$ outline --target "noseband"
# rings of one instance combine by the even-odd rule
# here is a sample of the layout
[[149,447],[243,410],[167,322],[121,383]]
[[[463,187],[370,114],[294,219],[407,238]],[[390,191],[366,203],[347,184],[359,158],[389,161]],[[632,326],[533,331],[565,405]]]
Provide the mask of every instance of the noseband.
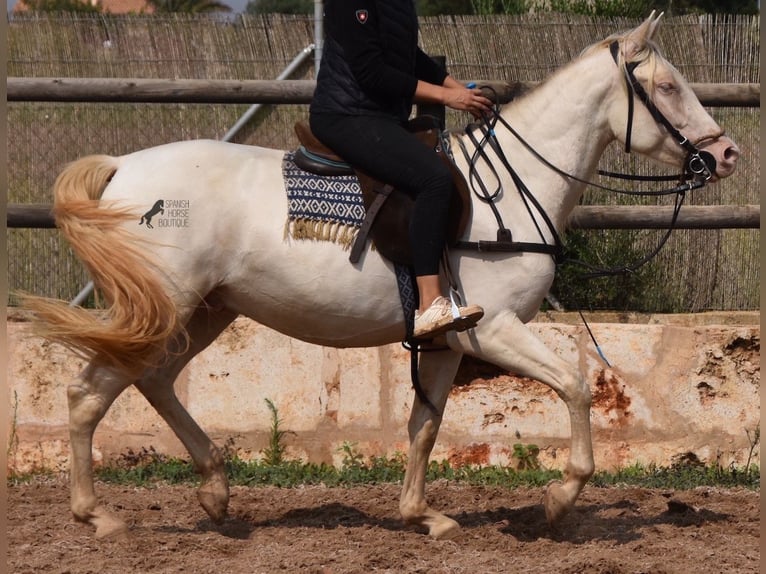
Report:
[[[684,175],[688,178],[709,180],[715,172],[716,166],[716,161],[713,155],[708,152],[701,150],[678,131],[671,123],[659,110],[650,98],[643,87],[634,75],[634,71],[639,62],[630,62],[625,64],[625,77],[628,94],[628,114],[625,144],[625,152],[630,153],[634,105],[634,93],[643,104],[656,122],[664,127],[677,143],[687,151],[687,156],[684,166]],[[619,65],[619,43],[615,40],[608,46],[615,63]]]

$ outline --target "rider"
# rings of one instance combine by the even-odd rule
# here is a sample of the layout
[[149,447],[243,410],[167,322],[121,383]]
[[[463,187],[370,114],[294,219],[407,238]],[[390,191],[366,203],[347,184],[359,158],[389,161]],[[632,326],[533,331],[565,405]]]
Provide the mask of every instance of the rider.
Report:
[[429,338],[449,330],[470,328],[484,315],[483,309],[476,304],[459,307],[460,319],[453,318],[450,301],[440,293],[439,264],[446,240],[450,199],[453,189],[451,173],[438,156],[405,128],[414,99],[441,104],[479,116],[490,110],[491,102],[477,89],[468,89],[451,77],[419,48],[417,16],[413,0],[327,0],[324,5],[325,39],[316,88],[310,108],[310,126],[316,137],[336,153],[368,174],[414,196],[415,206],[409,232],[420,307],[415,311],[414,338]]

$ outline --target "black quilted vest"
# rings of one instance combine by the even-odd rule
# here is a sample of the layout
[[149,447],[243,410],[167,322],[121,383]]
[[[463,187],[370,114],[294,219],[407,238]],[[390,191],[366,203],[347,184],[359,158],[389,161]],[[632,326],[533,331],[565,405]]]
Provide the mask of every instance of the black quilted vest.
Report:
[[[405,98],[387,98],[365,92],[359,85],[343,56],[343,49],[333,38],[332,23],[326,20],[325,27],[326,34],[317,85],[322,88],[316,91],[311,106],[311,113],[335,113],[392,116],[404,122],[410,116],[412,101]],[[385,47],[385,59],[388,64],[402,71],[414,76],[418,41],[418,24],[414,2],[409,0],[376,1],[378,30]]]

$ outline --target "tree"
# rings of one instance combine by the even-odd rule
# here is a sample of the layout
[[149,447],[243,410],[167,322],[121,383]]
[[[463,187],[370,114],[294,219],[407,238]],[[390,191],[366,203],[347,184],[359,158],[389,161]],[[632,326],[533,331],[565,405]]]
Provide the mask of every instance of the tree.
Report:
[[[529,12],[533,7],[537,7],[537,10],[543,11],[548,9],[548,3],[540,0],[472,0],[470,2],[474,14],[482,15],[497,14],[523,14]],[[565,4],[567,0],[562,0]]]
[[417,0],[416,5],[418,16],[429,16],[459,14],[473,14],[473,0]]
[[27,6],[31,12],[70,12],[93,13],[98,13],[102,11],[100,5],[93,5],[89,2],[85,0],[23,0],[23,4]]
[[669,0],[666,2],[656,2],[657,8],[672,14],[700,13],[705,14],[719,13],[738,14],[759,14],[759,5],[757,0],[730,0],[726,2],[722,2],[714,0]]
[[[652,0],[551,0],[550,9],[555,12],[581,14],[591,16],[616,17],[628,17],[639,18],[646,17],[660,2]],[[660,7],[659,11],[663,11]]]
[[[476,14],[480,15],[503,14],[523,14],[531,11],[544,12],[549,11],[593,16],[622,17],[646,17],[652,10],[663,11],[668,15],[679,15],[693,13],[726,13],[755,14],[759,13],[758,0],[732,0],[728,2],[719,2],[715,0],[416,0],[417,13],[420,17],[457,14]],[[250,0],[245,11],[250,14],[280,13],[287,14],[314,14],[314,0]],[[44,1],[60,1],[58,0],[40,0]],[[157,1],[173,1],[171,0],[153,0]]]
[[251,14],[284,13],[283,14],[314,14],[314,0],[250,0],[246,7],[246,13]]
[[596,16],[619,17],[645,17],[653,10],[670,15],[680,15],[694,13],[708,14],[719,13],[742,14],[755,14],[759,13],[758,0],[735,0],[728,2],[719,2],[715,0],[470,0],[475,14],[515,14],[527,12],[533,9],[539,12],[548,11]]
[[156,13],[170,13],[175,12],[194,13],[231,12],[231,7],[218,0],[147,0],[147,4],[153,7]]

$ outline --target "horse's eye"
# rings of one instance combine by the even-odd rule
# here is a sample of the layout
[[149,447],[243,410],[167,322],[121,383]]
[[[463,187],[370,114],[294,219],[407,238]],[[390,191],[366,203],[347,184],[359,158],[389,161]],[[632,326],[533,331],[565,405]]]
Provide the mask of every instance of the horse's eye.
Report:
[[672,83],[668,82],[662,82],[657,85],[658,90],[664,95],[668,95],[676,91],[676,87]]

